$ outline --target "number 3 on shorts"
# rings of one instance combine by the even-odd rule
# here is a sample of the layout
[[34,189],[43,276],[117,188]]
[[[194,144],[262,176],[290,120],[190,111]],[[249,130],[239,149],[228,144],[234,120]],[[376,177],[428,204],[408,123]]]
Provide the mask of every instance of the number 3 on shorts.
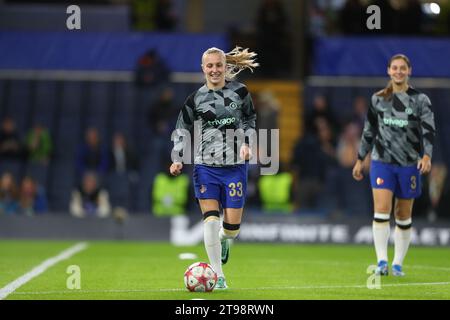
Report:
[[243,193],[242,191],[242,187],[243,187],[241,182],[236,183],[238,184],[232,183],[231,183],[227,186],[230,188],[229,192],[229,196],[232,197],[236,196],[237,195],[238,197],[242,197]]

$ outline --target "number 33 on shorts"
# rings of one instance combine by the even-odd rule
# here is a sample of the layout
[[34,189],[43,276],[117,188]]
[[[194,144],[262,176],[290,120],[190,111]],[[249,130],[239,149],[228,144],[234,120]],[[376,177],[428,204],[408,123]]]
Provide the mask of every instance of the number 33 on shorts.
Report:
[[243,193],[243,184],[240,182],[236,182],[238,183],[230,183],[228,184],[229,192],[229,196],[232,197],[239,196],[237,197],[242,197]]

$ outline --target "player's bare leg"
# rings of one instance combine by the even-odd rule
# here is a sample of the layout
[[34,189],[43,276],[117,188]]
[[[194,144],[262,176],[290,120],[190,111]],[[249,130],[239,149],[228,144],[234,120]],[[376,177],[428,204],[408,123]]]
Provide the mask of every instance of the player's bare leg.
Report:
[[240,225],[242,217],[243,212],[243,208],[224,208],[224,217],[223,224],[220,231],[220,239],[222,247],[222,254],[221,256],[222,260],[222,264],[226,264],[229,258],[230,246],[230,241],[234,239],[238,236],[240,229]]
[[396,226],[394,235],[395,245],[395,254],[392,267],[392,272],[394,276],[404,276],[402,269],[403,262],[408,250],[411,239],[411,232],[412,220],[411,218],[414,199],[402,199],[396,198],[395,205],[395,216]]
[[[239,232],[243,209],[241,208],[237,209],[231,208],[224,208],[224,217],[223,224],[218,234],[219,236],[221,251],[221,263],[224,264],[228,261],[229,256],[230,244],[231,239],[236,238]],[[219,276],[216,287],[218,289],[226,289],[227,285],[224,276]]]
[[390,233],[390,226],[389,222],[392,209],[393,192],[387,189],[373,189],[374,209],[373,234],[375,250],[376,252],[378,265],[375,273],[379,275],[388,275],[388,244]]

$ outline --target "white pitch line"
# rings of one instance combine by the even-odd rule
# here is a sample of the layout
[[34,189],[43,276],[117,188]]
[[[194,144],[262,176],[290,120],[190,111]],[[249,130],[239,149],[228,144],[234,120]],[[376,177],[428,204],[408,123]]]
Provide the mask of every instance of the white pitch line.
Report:
[[87,247],[87,243],[82,242],[75,245],[65,250],[56,256],[53,257],[46,260],[39,265],[33,268],[32,270],[18,278],[4,287],[0,289],[0,300],[4,299],[20,287],[34,278],[38,276],[44,272],[49,268],[61,261],[69,258],[79,252],[83,250]]
[[[310,260],[308,261],[302,261],[298,262],[298,265],[305,264],[314,264],[330,266],[341,266],[350,265],[354,266],[356,264],[352,262],[331,262],[324,260]],[[419,269],[430,270],[446,272],[450,272],[450,267],[440,266],[413,265],[411,263],[410,265],[406,264],[405,266],[404,264],[404,269]],[[279,260],[273,259],[266,259],[268,260],[263,260],[267,263],[279,263]],[[367,266],[366,264],[358,263],[360,264],[362,268],[366,268]]]
[[[122,289],[100,290],[76,290],[54,291],[45,291],[23,292],[15,292],[14,295],[30,295],[73,294],[103,293],[141,293],[164,292],[178,292],[183,291],[187,292],[187,290],[182,288],[162,288],[160,289]],[[337,285],[335,286],[291,286],[247,288],[232,288],[229,290],[234,291],[269,290],[300,290],[304,289],[308,290],[311,289],[315,290],[320,289],[347,289],[351,288],[358,289],[358,288],[367,289],[367,285]],[[415,286],[435,286],[450,285],[450,282],[432,282],[428,283],[414,283],[392,284],[381,284],[381,287],[392,287]]]
[[443,267],[429,266],[415,265],[411,265],[413,266],[408,266],[408,268],[421,269],[425,269],[439,271],[450,272],[450,267]]

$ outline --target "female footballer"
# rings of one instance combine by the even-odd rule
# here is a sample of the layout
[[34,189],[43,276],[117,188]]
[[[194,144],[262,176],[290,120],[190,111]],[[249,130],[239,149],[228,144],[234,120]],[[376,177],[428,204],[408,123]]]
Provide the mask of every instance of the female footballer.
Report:
[[[246,193],[248,164],[251,154],[248,139],[225,141],[225,135],[240,129],[244,134],[255,129],[256,116],[251,96],[245,85],[234,80],[236,75],[244,69],[251,69],[258,66],[254,59],[256,53],[237,47],[228,54],[217,48],[211,48],[205,51],[202,57],[202,68],[206,81],[204,85],[188,97],[179,115],[176,127],[177,136],[181,130],[191,131],[198,124],[197,137],[194,129],[194,139],[199,139],[198,147],[195,151],[193,176],[195,192],[203,216],[204,226],[204,243],[210,263],[218,275],[217,289],[226,289],[227,285],[221,265],[227,262],[229,254],[229,239],[235,239],[239,233]],[[173,162],[170,168],[170,173],[175,176],[180,174],[183,166],[180,156],[187,145],[186,139],[174,138]],[[223,208],[223,223],[221,227],[219,211]]]
[[428,97],[410,86],[408,82],[412,70],[410,61],[405,55],[397,54],[390,59],[387,70],[390,80],[386,88],[373,95],[366,119],[357,161],[353,169],[353,178],[359,181],[363,178],[363,159],[371,152],[371,158],[370,177],[373,195],[374,207],[373,236],[378,265],[375,273],[379,275],[388,275],[388,242],[390,234],[390,227],[389,223],[393,197],[395,197],[394,211],[396,227],[394,235],[395,251],[394,259],[392,263],[392,275],[397,276],[405,276],[402,267],[411,239],[412,213],[414,199],[421,195],[421,175],[426,174],[431,171],[431,162],[435,132],[434,114],[431,109],[431,103]]

